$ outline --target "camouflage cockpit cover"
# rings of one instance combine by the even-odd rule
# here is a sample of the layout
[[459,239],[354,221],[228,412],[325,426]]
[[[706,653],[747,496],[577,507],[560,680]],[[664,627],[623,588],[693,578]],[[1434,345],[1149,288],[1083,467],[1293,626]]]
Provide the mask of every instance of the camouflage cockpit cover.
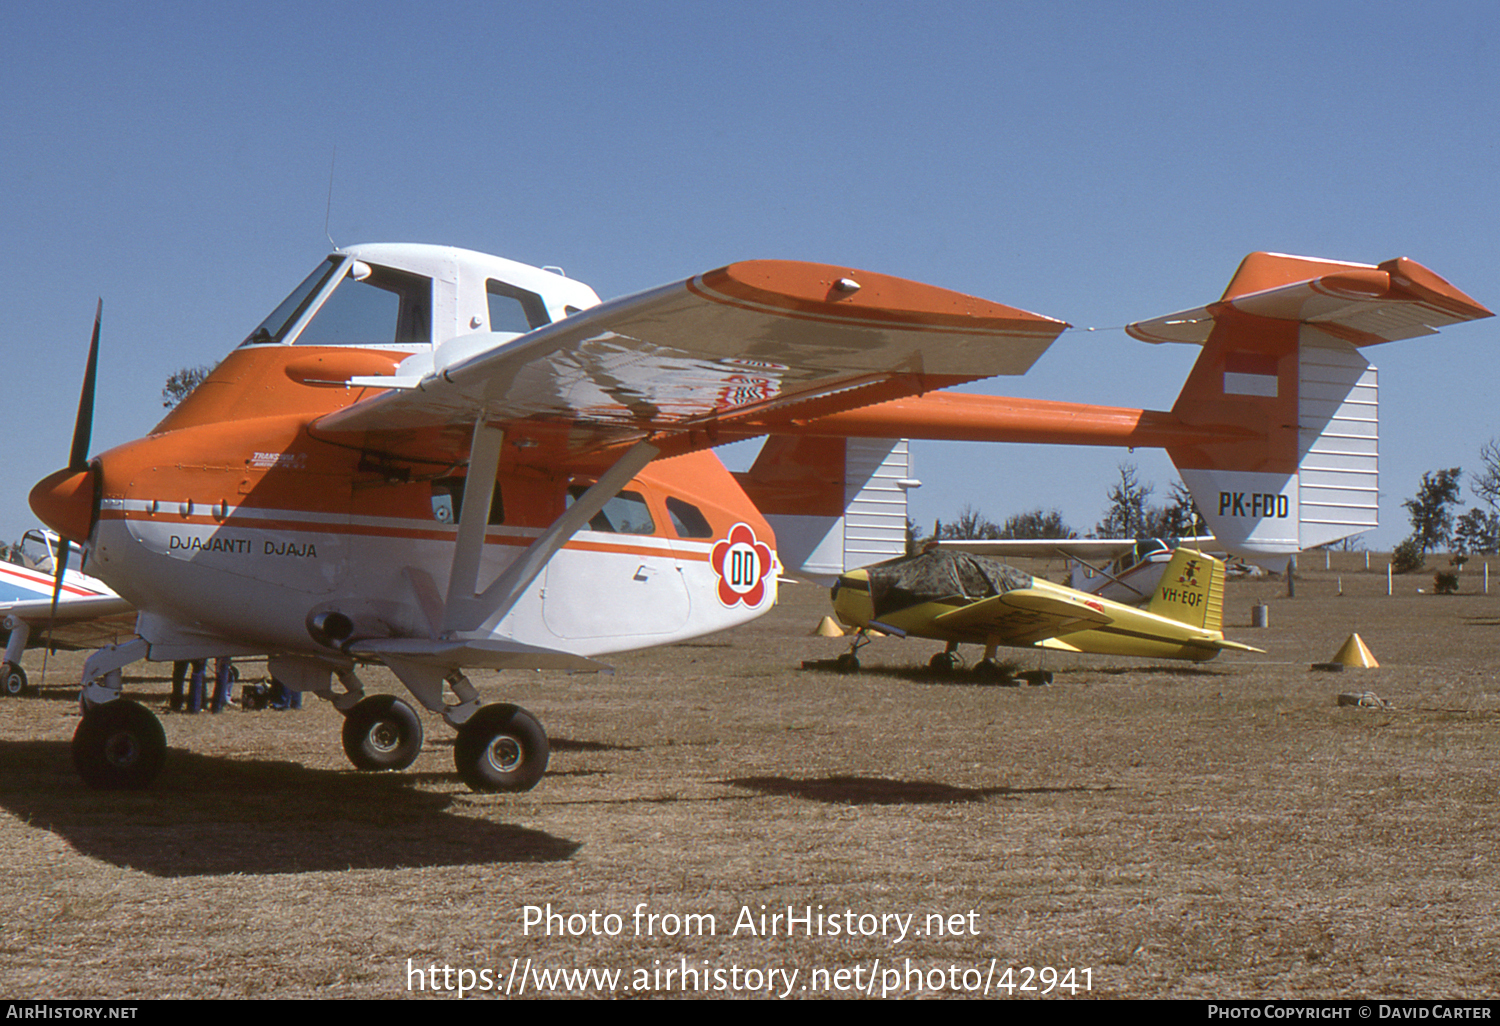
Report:
[[1033,576],[992,558],[948,550],[935,549],[918,555],[886,561],[866,568],[874,612],[877,619],[886,614],[922,603],[954,598],[973,601],[1031,585]]

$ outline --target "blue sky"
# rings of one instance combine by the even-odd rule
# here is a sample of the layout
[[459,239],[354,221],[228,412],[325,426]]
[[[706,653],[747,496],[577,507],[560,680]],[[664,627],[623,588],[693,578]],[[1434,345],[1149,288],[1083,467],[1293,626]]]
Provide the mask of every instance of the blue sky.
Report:
[[[828,261],[912,277],[1103,330],[1215,300],[1243,255],[1261,249],[1372,263],[1408,255],[1494,309],[1500,302],[1500,4],[1474,3],[789,3],[260,3],[11,5],[0,45],[0,270],[4,294],[6,484],[0,490],[0,535],[11,540],[35,522],[24,499],[33,482],[65,462],[96,296],[106,308],[95,452],[146,433],[161,415],[159,390],[171,370],[221,358],[322,258],[332,163],[331,233],[337,242],[420,241],[463,246],[564,269],[609,299],[748,257]],[[1402,506],[1428,469],[1477,466],[1479,446],[1500,431],[1489,390],[1500,368],[1493,320],[1374,349],[1382,387],[1382,525],[1370,547],[1393,546],[1409,529]],[[912,514],[925,526],[971,503],[995,520],[1036,506],[1055,507],[1084,533],[1101,517],[1118,462],[1133,459],[1163,498],[1176,474],[1157,451],[920,443]],[[1194,353],[1135,342],[1116,329],[1064,334],[1028,376],[987,386],[993,393],[1167,409]]]

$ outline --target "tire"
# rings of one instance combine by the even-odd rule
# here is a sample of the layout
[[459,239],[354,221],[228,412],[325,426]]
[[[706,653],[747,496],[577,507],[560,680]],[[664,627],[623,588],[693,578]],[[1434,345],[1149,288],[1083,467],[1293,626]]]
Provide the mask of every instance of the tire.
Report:
[[1004,687],[1019,687],[1019,682],[1000,665],[991,660],[986,659],[975,664],[973,671],[975,678],[982,682],[989,683]]
[[947,675],[953,673],[960,665],[960,660],[957,653],[944,651],[936,654],[929,660],[929,669],[938,675]]
[[347,756],[356,768],[369,771],[402,770],[410,766],[421,752],[424,734],[421,720],[407,703],[391,695],[375,695],[364,698],[347,712],[342,734],[343,746]]
[[18,664],[7,663],[0,664],[3,668],[3,675],[0,675],[0,693],[7,697],[18,697],[27,693],[29,684],[24,669]]
[[519,792],[529,790],[537,784],[545,773],[549,756],[549,746],[545,732],[537,720],[522,708],[508,704],[496,704],[483,707],[459,727],[454,749],[456,769],[467,785],[476,792]]
[[857,672],[860,668],[860,662],[857,657],[850,653],[846,653],[839,656],[835,662],[835,667],[838,672],[843,673],[852,673]]
[[149,786],[159,773],[165,760],[166,740],[160,721],[144,706],[129,700],[119,699],[87,709],[71,743],[76,770],[88,786],[100,790],[138,790]]

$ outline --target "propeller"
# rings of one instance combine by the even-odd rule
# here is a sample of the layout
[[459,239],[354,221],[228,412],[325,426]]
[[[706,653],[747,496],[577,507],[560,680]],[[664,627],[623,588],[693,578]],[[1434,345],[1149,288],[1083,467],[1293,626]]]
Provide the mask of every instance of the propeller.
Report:
[[[88,451],[90,446],[96,387],[96,376],[102,316],[102,296],[98,301],[90,346],[75,424],[67,473],[74,474],[89,470]],[[59,547],[55,557],[55,577],[49,619],[55,620],[70,550],[70,539],[59,531]],[[78,539],[80,550],[87,539]]]

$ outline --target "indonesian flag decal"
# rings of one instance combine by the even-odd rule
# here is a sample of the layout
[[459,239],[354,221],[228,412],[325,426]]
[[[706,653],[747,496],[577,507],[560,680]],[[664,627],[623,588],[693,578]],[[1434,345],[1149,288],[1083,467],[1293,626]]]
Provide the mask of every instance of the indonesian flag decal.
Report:
[[768,546],[758,541],[751,526],[739,522],[730,531],[727,538],[716,542],[711,553],[711,563],[719,578],[717,593],[720,602],[728,608],[741,603],[753,608],[761,604],[765,597],[764,579],[772,570],[772,556]]

